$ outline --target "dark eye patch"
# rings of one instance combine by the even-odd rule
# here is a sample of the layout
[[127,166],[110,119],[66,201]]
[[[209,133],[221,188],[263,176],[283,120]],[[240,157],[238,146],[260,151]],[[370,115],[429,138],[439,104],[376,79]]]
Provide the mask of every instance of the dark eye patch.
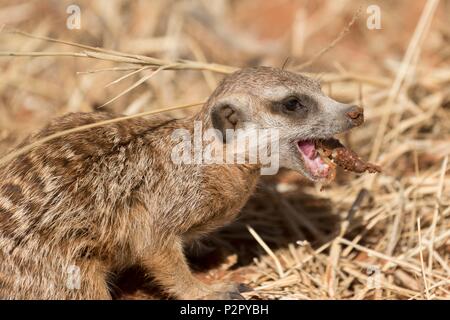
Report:
[[273,109],[275,112],[282,113],[289,115],[302,115],[314,108],[315,108],[316,104],[315,100],[310,97],[311,96],[305,95],[291,95],[281,100],[273,103]]
[[285,110],[289,112],[293,112],[301,109],[305,109],[307,108],[298,97],[294,96],[290,97],[289,97],[281,102],[282,105]]

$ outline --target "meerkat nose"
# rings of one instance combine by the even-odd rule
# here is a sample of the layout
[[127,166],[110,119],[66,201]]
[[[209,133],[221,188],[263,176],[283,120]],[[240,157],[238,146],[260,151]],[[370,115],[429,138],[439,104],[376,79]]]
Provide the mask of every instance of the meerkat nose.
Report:
[[346,112],[346,114],[351,121],[354,126],[358,126],[362,124],[364,121],[364,109],[358,106],[354,106],[356,105],[349,107],[349,111]]

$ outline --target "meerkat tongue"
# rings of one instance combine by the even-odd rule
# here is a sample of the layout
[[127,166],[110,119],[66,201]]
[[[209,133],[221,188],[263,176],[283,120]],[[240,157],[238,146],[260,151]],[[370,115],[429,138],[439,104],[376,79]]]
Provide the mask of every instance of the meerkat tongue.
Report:
[[305,140],[297,142],[298,148],[304,159],[306,165],[313,175],[325,177],[328,176],[329,170],[330,169],[329,165],[325,163],[318,153],[315,147],[315,143],[310,140]]
[[310,140],[306,140],[304,141],[300,141],[298,142],[298,146],[302,153],[307,157],[313,160],[316,155],[316,151],[314,142]]

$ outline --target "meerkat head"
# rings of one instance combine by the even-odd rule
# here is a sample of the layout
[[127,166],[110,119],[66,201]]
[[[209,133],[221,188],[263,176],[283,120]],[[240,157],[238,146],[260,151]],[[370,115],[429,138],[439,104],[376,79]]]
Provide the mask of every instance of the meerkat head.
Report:
[[214,92],[205,106],[207,112],[214,128],[220,130],[225,137],[225,130],[244,128],[249,124],[261,128],[278,130],[279,146],[279,166],[297,171],[313,181],[326,181],[330,173],[330,167],[317,152],[315,145],[316,140],[330,138],[334,135],[360,125],[363,121],[363,109],[356,106],[340,103],[323,94],[320,85],[317,81],[302,75],[270,67],[259,67],[240,70],[226,77]]

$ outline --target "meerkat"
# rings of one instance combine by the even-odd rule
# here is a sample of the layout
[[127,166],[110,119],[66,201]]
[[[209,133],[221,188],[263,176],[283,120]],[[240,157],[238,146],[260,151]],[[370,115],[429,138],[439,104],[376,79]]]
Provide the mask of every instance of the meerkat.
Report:
[[[241,299],[239,284],[205,285],[191,273],[182,249],[186,243],[226,224],[235,218],[254,190],[260,174],[261,164],[175,164],[170,157],[176,142],[170,137],[174,130],[183,129],[192,132],[194,121],[201,121],[204,129],[213,128],[218,132],[243,127],[246,122],[262,128],[278,128],[280,166],[297,171],[312,181],[320,182],[327,179],[330,168],[315,149],[314,139],[326,139],[363,123],[363,108],[340,103],[323,94],[318,82],[302,75],[270,67],[244,68],[225,77],[198,113],[188,118],[174,119],[166,117],[138,118],[100,126],[71,134],[43,143],[0,168],[0,299],[110,299],[111,275],[129,266],[139,264],[152,275],[162,289],[175,299]],[[107,112],[69,114],[54,120],[43,129],[24,141],[25,145],[59,131],[117,117]]]

